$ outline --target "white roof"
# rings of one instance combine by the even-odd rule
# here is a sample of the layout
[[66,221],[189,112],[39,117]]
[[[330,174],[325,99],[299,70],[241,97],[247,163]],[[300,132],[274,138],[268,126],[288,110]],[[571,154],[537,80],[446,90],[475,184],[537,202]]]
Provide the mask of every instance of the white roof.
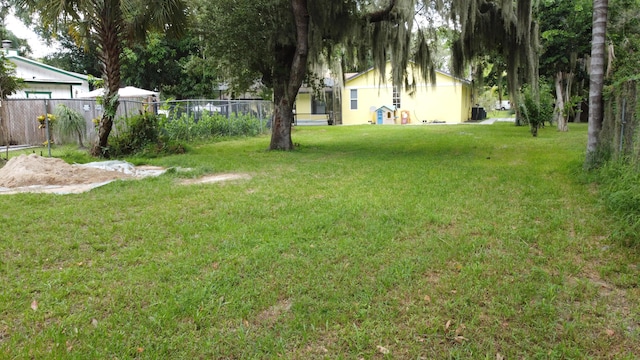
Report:
[[[138,98],[152,96],[158,96],[158,92],[143,89],[131,86],[127,86],[118,90],[119,98]],[[76,96],[79,98],[94,98],[104,96],[105,88],[101,88],[85,93],[81,93]]]
[[72,84],[84,82],[87,82],[88,76],[83,74],[76,73],[57,68],[25,57],[19,56],[16,50],[1,49],[4,56],[15,64],[16,64],[16,76],[23,79],[26,82],[55,83],[67,83]]

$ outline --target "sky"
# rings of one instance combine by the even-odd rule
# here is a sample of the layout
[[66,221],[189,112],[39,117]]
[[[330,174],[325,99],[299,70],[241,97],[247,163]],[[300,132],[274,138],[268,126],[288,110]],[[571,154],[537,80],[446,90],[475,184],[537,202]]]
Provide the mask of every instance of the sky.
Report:
[[18,19],[10,13],[5,19],[5,28],[13,32],[16,36],[27,40],[32,50],[32,57],[37,58],[35,59],[41,58],[56,51],[55,47],[49,47],[39,38],[37,34],[27,27]]

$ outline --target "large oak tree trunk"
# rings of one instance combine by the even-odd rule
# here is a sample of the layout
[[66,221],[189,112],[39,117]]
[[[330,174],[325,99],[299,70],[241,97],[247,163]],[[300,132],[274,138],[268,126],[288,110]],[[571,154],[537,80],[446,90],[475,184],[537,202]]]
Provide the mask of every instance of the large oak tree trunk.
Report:
[[603,118],[603,112],[602,95],[604,83],[605,44],[608,4],[608,0],[593,0],[593,19],[592,42],[590,73],[589,104],[589,111],[588,134],[587,152],[585,160],[585,167],[593,167],[598,162],[597,153],[599,142],[599,135],[602,128]]
[[291,127],[293,116],[292,109],[297,95],[306,75],[307,68],[309,33],[309,16],[307,8],[307,0],[291,0],[292,7],[296,28],[296,46],[291,59],[282,59],[281,63],[290,63],[290,71],[288,76],[281,77],[277,77],[274,84],[274,96],[275,112],[272,124],[272,133],[270,147],[271,150],[293,150],[294,146],[291,137]]
[[291,128],[293,117],[292,111],[293,109],[292,102],[285,95],[284,85],[279,84],[274,84],[274,103],[275,107],[274,116],[272,123],[272,133],[270,147],[271,150],[291,150],[294,148],[291,136]]
[[109,157],[108,144],[108,138],[112,129],[114,120],[119,103],[118,98],[118,91],[120,87],[121,76],[120,65],[121,44],[120,37],[123,22],[120,4],[120,0],[105,0],[97,10],[101,13],[98,17],[99,21],[96,27],[97,34],[101,45],[98,52],[103,68],[103,73],[106,89],[106,93],[103,99],[103,115],[99,124],[98,133],[98,139],[91,150],[92,156]]

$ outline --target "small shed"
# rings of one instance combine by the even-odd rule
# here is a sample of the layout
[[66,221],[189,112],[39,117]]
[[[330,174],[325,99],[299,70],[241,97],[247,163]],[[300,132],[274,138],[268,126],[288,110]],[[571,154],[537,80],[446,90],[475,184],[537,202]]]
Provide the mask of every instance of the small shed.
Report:
[[375,121],[374,123],[379,125],[386,124],[395,124],[395,107],[383,105],[374,111],[375,117]]

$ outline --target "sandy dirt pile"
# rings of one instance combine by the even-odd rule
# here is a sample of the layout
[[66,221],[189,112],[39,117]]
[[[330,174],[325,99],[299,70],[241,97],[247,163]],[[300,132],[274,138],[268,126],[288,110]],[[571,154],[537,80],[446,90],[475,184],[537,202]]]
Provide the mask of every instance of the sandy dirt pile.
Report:
[[[158,176],[165,172],[165,168],[150,166],[135,166],[123,161],[104,161],[85,164],[70,165],[60,159],[42,157],[35,154],[23,155],[10,159],[0,170],[0,195],[30,192],[64,194],[75,194],[85,192],[97,187],[105,185],[112,181],[122,179],[137,179],[152,176]],[[247,174],[220,174],[202,177],[197,179],[185,179],[181,183],[187,185],[213,183],[234,180],[247,179],[252,178]]]
[[95,168],[74,165],[70,165],[60,159],[42,157],[35,154],[29,155],[22,155],[10,159],[0,170],[0,187],[11,188],[24,187],[38,185],[42,186],[53,185],[70,185],[100,183],[113,180],[131,178],[132,176],[121,172],[104,170]]

